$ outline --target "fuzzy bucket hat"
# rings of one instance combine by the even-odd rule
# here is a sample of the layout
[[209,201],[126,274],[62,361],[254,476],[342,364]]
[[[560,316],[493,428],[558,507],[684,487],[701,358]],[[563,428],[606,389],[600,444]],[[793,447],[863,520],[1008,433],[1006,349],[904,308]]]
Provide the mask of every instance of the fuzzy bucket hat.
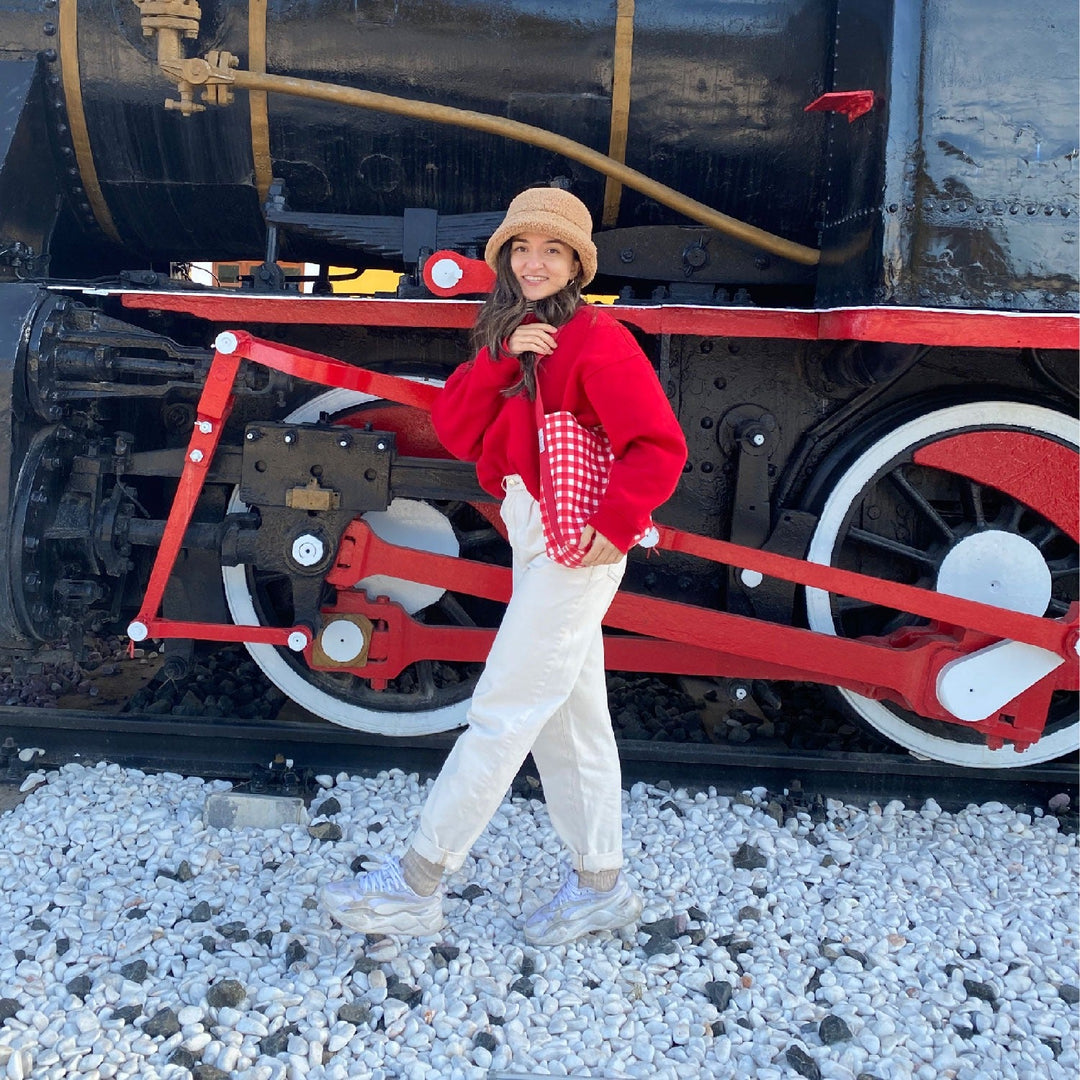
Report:
[[597,251],[592,239],[592,221],[590,213],[582,201],[567,191],[556,188],[531,188],[522,192],[512,200],[503,221],[488,241],[485,251],[485,260],[493,270],[497,269],[496,260],[502,245],[514,236],[525,233],[538,233],[564,242],[576,250],[581,266],[581,285],[588,285],[597,273]]

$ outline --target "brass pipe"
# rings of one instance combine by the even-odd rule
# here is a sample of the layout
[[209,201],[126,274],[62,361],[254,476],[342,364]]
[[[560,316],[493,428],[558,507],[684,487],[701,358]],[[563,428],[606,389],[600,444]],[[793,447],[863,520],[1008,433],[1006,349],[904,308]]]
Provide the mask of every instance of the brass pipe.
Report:
[[549,150],[587,166],[710,228],[772,254],[810,267],[819,263],[820,253],[815,249],[790,241],[727,215],[686,196],[606,155],[573,140],[538,127],[502,117],[358,89],[291,77],[239,70],[223,71],[206,66],[206,73],[191,70],[201,61],[187,61],[188,76],[192,82],[225,81],[248,91],[276,93],[383,112],[415,119],[462,127],[498,135]]

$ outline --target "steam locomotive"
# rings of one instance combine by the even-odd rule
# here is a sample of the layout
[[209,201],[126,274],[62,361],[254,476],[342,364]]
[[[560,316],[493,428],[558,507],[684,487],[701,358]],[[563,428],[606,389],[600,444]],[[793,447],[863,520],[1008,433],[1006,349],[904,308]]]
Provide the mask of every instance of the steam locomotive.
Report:
[[[1078,9],[1058,0],[503,0],[307,0],[4,0],[0,5],[0,384],[5,401],[0,438],[0,646],[23,649],[116,627],[163,643],[168,670],[182,673],[197,642],[243,642],[271,682],[316,716],[356,729],[411,736],[459,726],[508,590],[508,549],[495,510],[467,464],[447,459],[426,413],[439,384],[468,353],[467,332],[488,282],[479,255],[511,197],[530,184],[570,187],[593,211],[601,271],[593,288],[641,341],[684,427],[691,453],[677,494],[658,512],[659,548],[633,551],[625,585],[608,617],[610,668],[712,677],[743,694],[762,684],[804,679],[835,687],[855,717],[916,754],[975,768],[1051,760],[1077,748],[1077,339]],[[239,287],[194,285],[184,267],[196,261],[253,266]],[[334,266],[398,272],[393,291],[360,297]],[[282,268],[309,266],[305,292]]]

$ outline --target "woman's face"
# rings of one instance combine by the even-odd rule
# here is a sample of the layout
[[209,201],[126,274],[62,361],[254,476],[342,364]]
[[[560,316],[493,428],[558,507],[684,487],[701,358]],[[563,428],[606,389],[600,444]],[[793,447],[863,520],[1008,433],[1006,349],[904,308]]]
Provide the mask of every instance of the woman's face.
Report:
[[534,233],[516,235],[511,241],[511,269],[527,301],[542,300],[557,293],[579,274],[580,265],[573,249],[562,241]]

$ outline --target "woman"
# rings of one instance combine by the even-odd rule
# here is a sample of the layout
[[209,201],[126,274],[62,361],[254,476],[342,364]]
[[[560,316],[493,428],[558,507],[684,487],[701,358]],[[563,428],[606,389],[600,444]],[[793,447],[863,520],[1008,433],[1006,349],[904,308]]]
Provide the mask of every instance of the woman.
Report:
[[[607,703],[601,623],[624,573],[627,549],[648,525],[652,511],[672,494],[686,459],[686,442],[650,364],[628,331],[603,310],[583,303],[580,290],[595,277],[597,262],[589,212],[580,199],[561,189],[537,188],[520,193],[486,246],[486,260],[496,272],[496,285],[473,330],[478,355],[451,375],[431,414],[442,443],[460,459],[476,461],[479,483],[502,501],[501,512],[513,550],[513,594],[471,702],[467,729],[461,734],[430,791],[416,834],[402,859],[323,890],[324,907],[343,925],[361,932],[433,934],[442,926],[441,877],[459,868],[531,749],[540,775],[552,823],[570,851],[572,867],[557,894],[525,920],[525,937],[534,944],[560,944],[595,930],[614,929],[636,921],[643,904],[622,872],[621,774]],[[578,539],[582,565],[570,569],[547,556],[538,501],[541,491],[535,401],[538,384],[545,412],[569,410],[585,428],[604,427],[615,458],[605,495]]]

